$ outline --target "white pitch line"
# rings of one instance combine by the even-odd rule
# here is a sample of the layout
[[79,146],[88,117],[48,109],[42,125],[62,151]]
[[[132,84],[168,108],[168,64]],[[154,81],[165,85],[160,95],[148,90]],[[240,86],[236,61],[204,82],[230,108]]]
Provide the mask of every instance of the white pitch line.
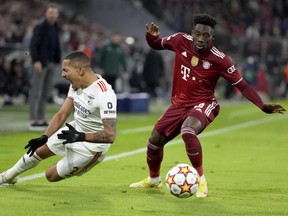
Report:
[[153,129],[153,126],[148,126],[144,127],[131,129],[128,129],[120,131],[119,130],[119,134],[122,134],[120,135],[124,134],[139,133],[143,132],[150,131]]
[[[240,129],[255,126],[261,124],[269,123],[270,122],[287,118],[286,114],[285,116],[281,115],[277,116],[273,116],[267,117],[262,119],[246,122],[235,125],[229,126],[211,131],[209,131],[199,135],[200,138],[203,138],[217,135],[225,133],[230,131],[234,131]],[[141,153],[146,152],[146,147],[127,152],[124,152],[116,155],[108,156],[105,158],[103,162],[117,159],[129,156],[135,155]],[[19,179],[19,182],[27,181],[46,176],[44,172],[24,177]],[[152,127],[148,126],[150,127],[145,127],[136,129],[126,130],[122,133],[124,134],[142,132],[152,128]],[[182,139],[177,139],[169,142],[166,146],[171,146],[183,142]],[[7,185],[1,185],[3,186],[1,187],[5,186]]]

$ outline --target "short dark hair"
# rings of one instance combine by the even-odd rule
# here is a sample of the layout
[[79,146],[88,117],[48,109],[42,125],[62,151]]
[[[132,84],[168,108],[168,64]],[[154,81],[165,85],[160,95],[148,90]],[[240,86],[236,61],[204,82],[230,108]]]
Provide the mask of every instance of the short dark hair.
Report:
[[49,8],[58,9],[58,5],[54,2],[49,2],[47,6],[47,10]]
[[77,67],[75,66],[87,67],[91,67],[91,62],[89,58],[85,53],[80,51],[75,51],[77,52],[73,52],[67,55],[64,59],[66,60],[70,60],[71,65]]
[[212,27],[214,30],[214,28],[217,23],[216,19],[212,16],[208,14],[196,14],[194,17],[194,25],[199,24],[207,25]]

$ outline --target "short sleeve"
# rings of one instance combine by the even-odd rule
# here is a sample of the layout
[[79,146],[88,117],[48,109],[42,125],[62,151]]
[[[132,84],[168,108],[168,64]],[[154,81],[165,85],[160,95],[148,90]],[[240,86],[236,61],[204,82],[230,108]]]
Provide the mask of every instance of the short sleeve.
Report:
[[222,62],[221,60],[220,71],[222,77],[223,77],[233,85],[235,85],[241,81],[243,79],[240,73],[236,68],[234,64],[232,62],[228,56],[225,56],[223,60]]
[[118,117],[117,116],[117,112],[116,114],[117,108],[117,101],[116,94],[112,91],[108,91],[106,92],[102,92],[101,95],[100,93],[98,98],[99,102],[99,106],[101,119],[114,118]]

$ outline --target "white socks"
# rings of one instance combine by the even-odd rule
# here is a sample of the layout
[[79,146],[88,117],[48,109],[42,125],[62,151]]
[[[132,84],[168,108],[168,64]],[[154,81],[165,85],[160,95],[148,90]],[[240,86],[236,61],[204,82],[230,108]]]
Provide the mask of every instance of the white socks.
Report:
[[157,182],[161,181],[161,177],[159,176],[160,177],[151,178],[149,175],[148,180],[150,183],[159,183]]
[[204,177],[204,173],[201,177],[200,175],[200,179],[201,181],[206,180],[205,175]]
[[11,168],[7,170],[5,175],[6,179],[12,179],[22,173],[38,165],[42,159],[36,154],[36,151],[30,158],[28,154],[24,154],[24,156],[20,158],[16,164]]

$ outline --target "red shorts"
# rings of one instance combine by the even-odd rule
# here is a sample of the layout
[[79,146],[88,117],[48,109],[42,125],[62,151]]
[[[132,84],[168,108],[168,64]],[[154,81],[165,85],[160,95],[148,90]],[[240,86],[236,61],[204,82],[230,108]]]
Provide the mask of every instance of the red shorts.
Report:
[[220,105],[215,101],[205,101],[192,105],[174,105],[172,104],[156,123],[155,128],[162,136],[172,139],[180,134],[181,127],[183,123],[188,116],[192,116],[200,120],[204,130],[215,118],[218,114],[220,110]]

